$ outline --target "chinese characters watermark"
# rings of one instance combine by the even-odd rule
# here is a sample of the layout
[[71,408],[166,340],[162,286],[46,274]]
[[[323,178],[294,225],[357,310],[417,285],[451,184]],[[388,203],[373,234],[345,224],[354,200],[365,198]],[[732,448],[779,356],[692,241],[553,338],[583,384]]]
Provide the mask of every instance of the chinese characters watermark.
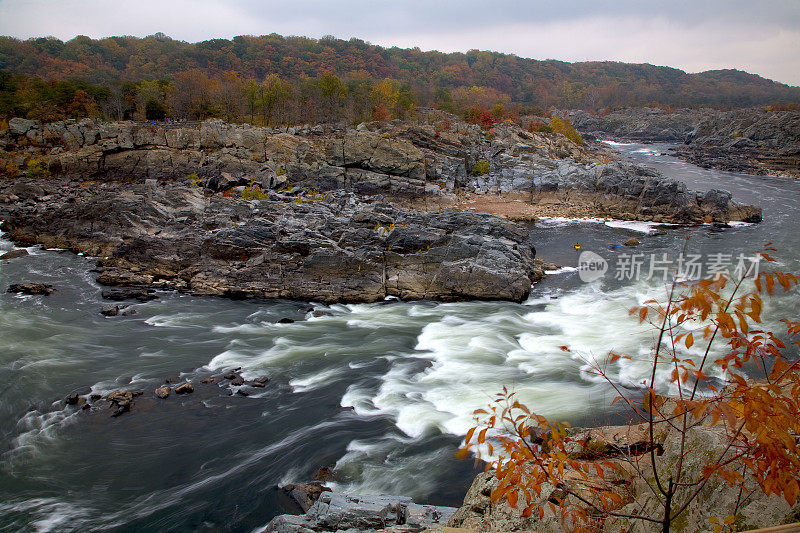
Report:
[[702,279],[713,279],[724,276],[736,279],[758,276],[761,254],[748,255],[741,253],[735,255],[727,253],[695,254],[679,254],[673,258],[666,253],[656,254],[632,253],[623,253],[616,256],[616,263],[611,270],[607,260],[592,251],[583,251],[579,257],[578,264],[578,273],[582,281],[589,282],[602,278],[610,269],[615,280],[646,280],[669,281],[673,279],[680,281],[698,281]]

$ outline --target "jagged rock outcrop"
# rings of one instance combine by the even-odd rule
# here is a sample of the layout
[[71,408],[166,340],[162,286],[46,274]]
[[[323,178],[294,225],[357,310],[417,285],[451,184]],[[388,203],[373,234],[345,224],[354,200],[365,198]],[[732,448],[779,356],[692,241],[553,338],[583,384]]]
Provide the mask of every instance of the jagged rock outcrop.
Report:
[[755,108],[724,111],[709,109],[681,109],[670,112],[656,108],[627,108],[601,116],[583,111],[572,111],[567,113],[578,130],[600,137],[638,141],[657,141],[681,143],[675,150],[679,157],[699,166],[752,174],[770,174],[800,177],[800,112]]
[[800,112],[792,111],[777,112],[759,109],[757,110],[739,110],[705,116],[686,138],[684,145],[676,147],[676,152],[679,157],[699,166],[753,174],[770,174],[800,177]]
[[463,300],[476,299],[523,300],[529,294],[531,282],[541,277],[526,228],[490,215],[458,212],[420,213],[377,202],[365,203],[352,194],[333,193],[312,201],[272,192],[272,199],[248,201],[209,193],[198,187],[152,183],[129,185],[106,183],[87,188],[70,182],[41,183],[46,200],[18,202],[6,207],[4,230],[13,241],[70,249],[101,257],[99,282],[110,285],[156,287],[180,290],[194,294],[254,298],[286,298],[332,302],[372,302],[391,296],[407,299]]
[[275,518],[263,529],[261,533],[297,533],[347,531],[371,532],[380,530],[413,533],[446,524],[456,508],[416,504],[410,498],[384,495],[369,495],[359,496],[327,492],[323,492],[319,498],[304,515],[281,515]]
[[622,140],[647,141],[683,142],[707,113],[713,113],[713,110],[699,110],[681,109],[670,112],[659,108],[644,108],[627,108],[611,112],[602,116],[582,110],[568,112],[567,115],[575,128],[582,132],[586,132],[598,137],[609,137]]
[[[204,183],[215,192],[253,183],[266,190],[298,186],[324,192],[345,189],[363,195],[383,194],[390,198],[433,197],[465,190],[491,194],[514,193],[546,193],[575,190],[602,198],[622,199],[620,216],[667,222],[699,222],[709,215],[715,221],[759,220],[758,209],[744,213],[731,202],[730,209],[710,209],[679,183],[650,170],[610,160],[607,155],[576,144],[561,135],[530,133],[511,123],[500,123],[489,132],[444,116],[441,120],[431,119],[417,123],[364,123],[353,129],[332,125],[273,129],[211,121],[195,124],[156,124],[117,123],[99,124],[89,120],[44,124],[18,118],[0,138],[0,147],[12,166],[23,170],[26,158],[42,157],[52,176],[75,179],[178,181]],[[17,197],[36,197],[36,190],[21,190]]]

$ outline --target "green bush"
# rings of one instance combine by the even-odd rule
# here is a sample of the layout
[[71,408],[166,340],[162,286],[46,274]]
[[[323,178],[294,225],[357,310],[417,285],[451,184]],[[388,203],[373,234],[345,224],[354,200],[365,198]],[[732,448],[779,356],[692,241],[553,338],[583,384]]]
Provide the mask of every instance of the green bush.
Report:
[[245,188],[241,193],[241,198],[248,200],[260,200],[267,199],[269,196],[268,192],[263,190],[259,185],[254,184]]
[[485,175],[489,173],[490,167],[488,160],[478,160],[474,166],[473,171],[473,176],[481,176]]
[[36,158],[32,158],[27,162],[26,169],[26,176],[31,178],[40,179],[45,179],[51,176],[47,162],[42,158],[38,157]]
[[204,186],[203,185],[203,181],[198,175],[195,171],[194,173],[188,175],[187,177],[190,183],[190,185],[200,187]]
[[582,138],[572,125],[569,119],[561,119],[555,116],[551,118],[550,127],[554,133],[561,134],[563,135],[576,144],[583,146],[584,142]]

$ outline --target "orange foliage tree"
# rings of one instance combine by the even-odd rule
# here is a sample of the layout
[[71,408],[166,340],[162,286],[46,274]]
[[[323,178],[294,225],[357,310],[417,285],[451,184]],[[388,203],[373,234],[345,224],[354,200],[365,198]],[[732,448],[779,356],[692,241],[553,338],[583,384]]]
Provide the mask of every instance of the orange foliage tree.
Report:
[[[538,512],[540,520],[549,507],[565,528],[581,531],[593,530],[610,518],[646,522],[666,533],[712,480],[739,489],[739,497],[730,509],[713,509],[728,514],[723,520],[711,519],[715,531],[732,530],[742,501],[754,490],[781,496],[791,505],[796,504],[800,490],[800,362],[786,354],[788,344],[800,345],[800,322],[781,318],[785,332],[779,334],[762,327],[763,296],[771,296],[778,287],[789,293],[799,283],[797,275],[767,270],[753,276],[743,272],[736,280],[724,275],[692,283],[673,282],[665,302],[650,300],[630,311],[642,322],[651,321],[657,334],[649,374],[636,395],[630,393],[607,377],[607,365],[627,356],[611,352],[605,362],[591,361],[591,372],[604,377],[618,393],[617,397],[641,423],[645,444],[635,461],[633,449],[624,450],[623,467],[646,484],[646,495],[634,501],[619,481],[620,461],[611,461],[596,452],[586,434],[572,430],[567,423],[553,422],[527,408],[505,386],[488,408],[475,411],[476,426],[470,429],[458,454],[463,458],[471,452],[487,458],[487,471],[493,470],[499,484],[490,495],[493,502],[505,500],[527,518]],[[721,445],[709,457],[701,458],[701,469],[689,470],[685,464],[698,458],[688,434],[698,428],[715,432]],[[679,450],[675,464],[659,464],[658,457],[664,434],[670,434]],[[668,370],[676,395],[662,396],[655,391],[657,371]],[[677,346],[691,347],[697,343],[702,356],[684,357]],[[709,379],[711,372],[726,376],[726,384],[715,387]],[[720,341],[726,344],[720,356],[712,356],[712,346]],[[767,263],[773,261],[768,244],[760,258]],[[549,497],[542,491],[556,487]]]

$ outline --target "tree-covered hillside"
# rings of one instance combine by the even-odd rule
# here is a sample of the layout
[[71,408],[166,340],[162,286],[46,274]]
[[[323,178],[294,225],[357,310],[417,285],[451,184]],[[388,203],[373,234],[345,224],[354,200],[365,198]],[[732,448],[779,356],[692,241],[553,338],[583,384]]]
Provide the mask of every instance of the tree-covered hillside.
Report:
[[0,36],[0,116],[22,115],[46,120],[95,114],[113,118],[199,118],[214,117],[270,123],[300,121],[383,118],[408,115],[418,105],[436,106],[476,120],[494,118],[555,107],[597,110],[642,105],[681,107],[711,106],[724,108],[800,102],[800,88],[792,87],[740,71],[726,70],[689,74],[674,68],[612,62],[569,63],[551,60],[539,61],[501,53],[474,50],[464,53],[424,52],[418,49],[382,48],[357,39],[285,37],[276,34],[188,43],[159,34],[147,37],[113,37],[96,40],[81,36],[66,42],[53,38],[21,40]]

